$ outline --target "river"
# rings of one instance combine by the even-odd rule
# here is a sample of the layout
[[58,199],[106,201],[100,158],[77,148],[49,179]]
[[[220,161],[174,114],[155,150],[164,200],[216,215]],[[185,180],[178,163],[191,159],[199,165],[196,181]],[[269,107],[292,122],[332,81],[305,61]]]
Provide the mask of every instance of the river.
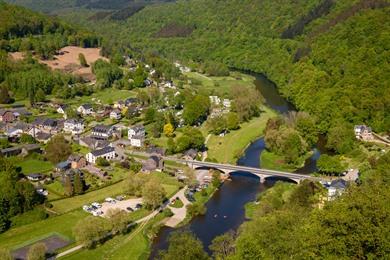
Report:
[[[245,214],[244,205],[249,202],[255,200],[258,194],[273,186],[276,180],[267,180],[263,185],[258,178],[250,174],[243,172],[237,172],[231,175],[231,181],[226,181],[206,204],[207,210],[206,215],[196,217],[187,225],[179,229],[189,229],[201,240],[207,252],[210,253],[209,246],[214,238],[230,230],[236,230],[245,220]],[[257,74],[253,74],[256,78],[255,83],[257,88],[263,96],[267,105],[282,114],[295,110],[294,106],[285,100],[277,91],[275,84],[262,75]],[[259,138],[248,146],[243,155],[236,164],[253,167],[261,167],[260,156],[261,152],[265,149],[265,143],[263,138]],[[155,258],[159,250],[168,249],[168,239],[170,234],[178,229],[162,227],[153,241],[150,259]],[[319,149],[315,148],[313,156],[306,160],[305,166],[298,170],[299,173],[308,173],[316,171],[316,161],[320,155]]]

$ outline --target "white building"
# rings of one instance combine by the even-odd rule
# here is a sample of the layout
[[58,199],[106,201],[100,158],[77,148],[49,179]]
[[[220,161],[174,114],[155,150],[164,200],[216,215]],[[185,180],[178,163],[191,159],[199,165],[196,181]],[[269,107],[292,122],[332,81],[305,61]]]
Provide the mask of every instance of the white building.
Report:
[[135,135],[131,137],[130,142],[131,146],[136,147],[141,147],[143,146],[145,137],[141,135]]
[[228,99],[224,99],[223,102],[223,106],[226,108],[231,108],[231,101]]
[[111,160],[115,158],[116,156],[114,147],[108,146],[101,149],[96,150],[89,152],[91,153],[86,154],[86,159],[88,163],[95,164],[97,159],[98,158],[103,158],[107,160]]
[[139,125],[129,128],[128,133],[128,139],[130,140],[131,146],[138,147],[142,147],[144,143],[145,135],[145,129],[143,125]]
[[72,119],[67,119],[69,120],[65,120],[64,125],[64,131],[73,135],[77,135],[81,134],[84,130],[85,129],[85,125],[83,121],[82,120]]
[[92,128],[92,136],[96,138],[100,138],[107,139],[111,137],[113,133],[113,129],[114,130],[112,126],[100,125],[96,125],[96,126]]
[[209,96],[209,97],[211,104],[218,105],[221,103],[221,99],[217,96]]
[[59,105],[57,109],[57,113],[64,114],[66,113],[66,110],[68,106],[66,105]]
[[115,110],[111,111],[110,116],[110,118],[116,120],[120,120],[122,116],[121,113],[122,112],[118,109],[113,109]]
[[93,109],[91,104],[84,104],[82,105],[77,108],[77,112],[85,116],[85,115],[89,115],[93,114]]

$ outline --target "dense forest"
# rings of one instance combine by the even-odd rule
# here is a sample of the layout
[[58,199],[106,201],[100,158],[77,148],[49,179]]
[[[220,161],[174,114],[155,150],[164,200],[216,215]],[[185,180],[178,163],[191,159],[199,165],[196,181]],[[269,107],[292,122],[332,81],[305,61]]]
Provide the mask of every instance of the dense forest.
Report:
[[364,123],[371,126],[378,132],[384,132],[390,129],[390,100],[389,41],[389,2],[377,0],[345,1],[320,0],[300,1],[240,0],[219,1],[203,0],[192,0],[153,6],[149,6],[131,17],[124,23],[104,22],[90,24],[109,38],[115,38],[116,44],[126,45],[136,50],[162,55],[172,60],[180,60],[185,63],[204,63],[210,60],[226,64],[230,67],[263,73],[278,85],[280,92],[300,109],[316,116],[321,132],[326,133],[330,128],[343,124],[350,125]]

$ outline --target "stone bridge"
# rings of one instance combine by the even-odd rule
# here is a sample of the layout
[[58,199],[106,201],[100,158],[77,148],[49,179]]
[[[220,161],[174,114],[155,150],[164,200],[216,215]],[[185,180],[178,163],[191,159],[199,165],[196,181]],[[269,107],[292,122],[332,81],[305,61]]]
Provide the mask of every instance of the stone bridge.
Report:
[[260,178],[260,182],[264,183],[267,178],[275,177],[285,179],[291,180],[297,183],[301,183],[299,182],[306,179],[318,181],[324,180],[320,178],[307,175],[279,171],[263,169],[251,167],[235,165],[215,163],[211,162],[205,162],[193,160],[183,160],[177,159],[176,161],[187,165],[193,169],[205,168],[210,169],[215,169],[229,175],[234,172],[245,172],[250,173]]

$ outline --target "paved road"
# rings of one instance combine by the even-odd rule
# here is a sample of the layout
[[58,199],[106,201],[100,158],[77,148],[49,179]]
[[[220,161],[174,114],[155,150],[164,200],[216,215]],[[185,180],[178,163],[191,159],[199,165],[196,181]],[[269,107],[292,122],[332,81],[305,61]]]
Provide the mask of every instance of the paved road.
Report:
[[178,198],[183,202],[183,206],[180,208],[175,208],[168,205],[168,207],[172,212],[174,215],[167,220],[165,224],[166,226],[171,227],[175,227],[182,222],[185,218],[187,214],[187,205],[192,204],[188,200],[185,195],[185,190],[188,188],[186,187],[182,189],[177,193],[170,199],[170,203],[177,198]]

